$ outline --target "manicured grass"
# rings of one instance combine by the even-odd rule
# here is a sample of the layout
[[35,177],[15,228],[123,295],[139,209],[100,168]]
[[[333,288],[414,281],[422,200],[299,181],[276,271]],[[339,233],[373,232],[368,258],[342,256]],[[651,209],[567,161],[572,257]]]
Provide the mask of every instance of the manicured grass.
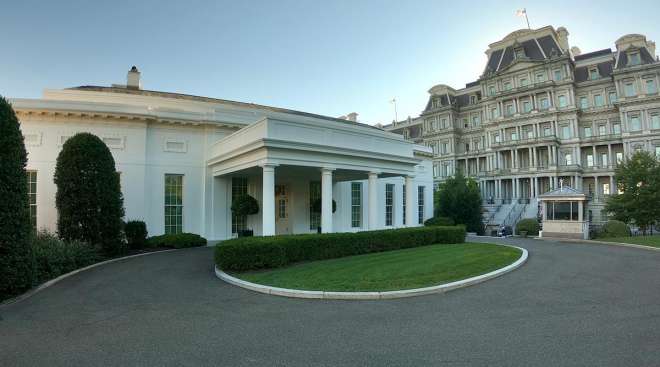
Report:
[[595,239],[601,241],[614,242],[627,243],[647,246],[656,247],[660,247],[660,235],[654,235],[652,236],[644,236],[624,237],[602,238]]
[[511,264],[521,256],[521,251],[515,248],[483,243],[464,243],[462,244],[441,244],[319,261],[300,263],[289,267],[270,270],[234,273],[232,275],[244,280],[260,284],[291,289],[335,291],[384,291],[416,288],[442,284],[483,274]]

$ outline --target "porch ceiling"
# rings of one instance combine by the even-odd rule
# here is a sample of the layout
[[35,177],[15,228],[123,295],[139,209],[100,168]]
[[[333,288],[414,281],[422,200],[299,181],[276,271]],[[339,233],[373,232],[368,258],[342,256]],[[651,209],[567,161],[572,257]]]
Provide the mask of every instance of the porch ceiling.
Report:
[[[292,180],[321,181],[321,170],[317,167],[310,167],[286,165],[282,165],[275,168],[275,183],[281,183]],[[342,169],[335,169],[332,177],[334,182],[365,180],[368,178],[366,171],[361,171]],[[233,172],[226,176],[255,177],[261,177],[262,173],[261,167],[254,166]],[[382,173],[378,176],[382,178],[389,177],[396,177],[400,175],[389,173]]]

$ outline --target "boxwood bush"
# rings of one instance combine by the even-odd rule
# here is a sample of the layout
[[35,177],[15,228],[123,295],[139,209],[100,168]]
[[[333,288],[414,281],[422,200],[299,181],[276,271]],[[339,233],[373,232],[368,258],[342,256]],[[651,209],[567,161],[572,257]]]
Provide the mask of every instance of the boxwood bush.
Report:
[[427,219],[424,223],[425,226],[454,226],[455,224],[454,220],[452,218],[448,217],[432,217],[434,218]]
[[32,238],[32,250],[35,262],[35,282],[38,284],[72,271],[95,263],[102,260],[99,249],[79,241],[74,241],[66,242],[58,238],[53,234],[45,231],[41,231]]
[[129,248],[134,249],[141,249],[146,247],[148,233],[146,225],[144,221],[135,220],[127,221],[124,227],[124,231]]
[[307,234],[260,237],[247,237],[228,240],[217,245],[215,251],[215,263],[221,269],[228,271],[240,271],[275,268],[302,261],[308,261],[337,258],[368,253],[379,252],[436,244],[464,243],[466,232],[464,226],[445,227],[441,226],[421,227],[347,233]]
[[159,247],[182,248],[203,246],[206,245],[207,241],[206,239],[196,234],[190,233],[182,233],[178,234],[168,234],[157,236],[151,237],[147,240],[150,247]]
[[538,235],[539,229],[540,228],[538,220],[534,218],[527,218],[519,221],[516,226],[517,233],[519,234],[524,231],[528,233],[526,234],[535,236]]
[[603,225],[598,236],[603,238],[610,237],[625,237],[630,236],[630,231],[628,227],[624,222],[616,220],[610,220]]

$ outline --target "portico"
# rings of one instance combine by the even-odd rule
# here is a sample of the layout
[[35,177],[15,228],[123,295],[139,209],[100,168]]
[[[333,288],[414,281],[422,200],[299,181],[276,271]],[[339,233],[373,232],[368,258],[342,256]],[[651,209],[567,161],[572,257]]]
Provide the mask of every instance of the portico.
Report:
[[[432,180],[428,148],[410,144],[398,136],[368,126],[325,120],[322,125],[310,119],[290,120],[264,119],[219,141],[210,147],[207,164],[212,179],[210,183],[213,194],[212,207],[213,226],[216,237],[229,238],[235,233],[237,218],[227,211],[238,191],[254,196],[260,204],[260,212],[245,219],[244,224],[257,235],[268,236],[272,235],[316,232],[318,227],[324,233],[367,230],[419,225],[420,221],[432,216]],[[320,199],[320,214],[314,211],[314,202]]]

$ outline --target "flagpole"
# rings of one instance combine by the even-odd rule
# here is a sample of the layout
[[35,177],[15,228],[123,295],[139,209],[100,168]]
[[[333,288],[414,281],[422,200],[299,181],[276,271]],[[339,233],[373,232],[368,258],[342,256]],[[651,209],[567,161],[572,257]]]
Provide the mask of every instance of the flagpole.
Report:
[[526,10],[526,8],[524,8],[523,11],[525,15],[526,20],[528,27],[528,29],[531,29],[529,22],[528,17]]
[[395,121],[394,119],[395,123],[398,122],[397,110],[396,99],[397,98],[394,98],[389,102],[393,103],[394,107]]

